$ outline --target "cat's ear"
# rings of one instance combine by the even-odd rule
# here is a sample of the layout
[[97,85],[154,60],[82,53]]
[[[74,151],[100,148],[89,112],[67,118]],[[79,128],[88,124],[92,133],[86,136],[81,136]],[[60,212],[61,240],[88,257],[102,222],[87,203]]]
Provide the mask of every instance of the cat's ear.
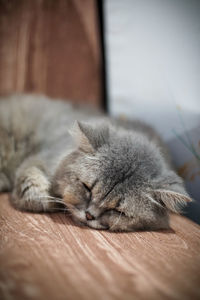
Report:
[[76,121],[71,133],[76,139],[80,148],[81,149],[85,152],[95,152],[98,148],[104,144],[108,138],[109,134],[109,130],[107,126],[101,125],[95,128],[90,124],[88,124],[84,122],[80,122]]
[[161,205],[165,207],[169,210],[176,213],[180,213],[183,206],[185,206],[187,203],[192,201],[192,199],[188,196],[174,191],[168,190],[161,189],[157,190],[154,190],[151,194],[151,196],[155,202],[156,201],[159,205]]

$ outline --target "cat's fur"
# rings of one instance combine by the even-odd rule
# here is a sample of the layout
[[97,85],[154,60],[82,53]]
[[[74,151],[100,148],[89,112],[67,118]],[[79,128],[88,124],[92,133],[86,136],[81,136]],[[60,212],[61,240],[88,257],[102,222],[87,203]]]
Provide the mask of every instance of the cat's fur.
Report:
[[107,229],[115,231],[146,229],[154,230],[168,228],[168,211],[179,212],[182,205],[191,200],[184,189],[182,180],[172,169],[166,149],[158,135],[149,126],[137,121],[120,121],[96,113],[73,108],[71,104],[57,100],[53,102],[44,96],[23,95],[14,95],[8,98],[0,100],[0,191],[12,191],[12,202],[16,208],[32,211],[55,211],[63,202],[77,223],[100,229]]

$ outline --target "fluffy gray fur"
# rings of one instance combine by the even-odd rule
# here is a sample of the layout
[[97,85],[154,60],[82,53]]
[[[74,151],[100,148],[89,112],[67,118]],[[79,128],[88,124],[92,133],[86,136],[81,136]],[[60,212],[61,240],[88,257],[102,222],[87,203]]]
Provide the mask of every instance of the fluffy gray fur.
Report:
[[74,220],[78,223],[98,229],[108,229],[114,231],[154,230],[168,228],[168,212],[179,213],[181,207],[191,200],[185,191],[182,180],[172,169],[166,148],[159,137],[152,128],[138,121],[125,121],[114,119],[101,115],[96,112],[82,109],[75,109],[71,104],[57,100],[53,101],[43,96],[23,95],[15,95],[0,100],[0,191],[12,191],[11,201],[16,208],[37,212],[46,211],[56,211],[65,207],[69,210]]

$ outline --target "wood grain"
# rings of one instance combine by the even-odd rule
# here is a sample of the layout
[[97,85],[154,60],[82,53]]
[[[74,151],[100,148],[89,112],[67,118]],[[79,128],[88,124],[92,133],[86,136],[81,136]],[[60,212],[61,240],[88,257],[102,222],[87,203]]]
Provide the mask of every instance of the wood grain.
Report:
[[0,0],[0,94],[6,94],[14,92],[26,92],[43,93],[53,97],[60,97],[66,99],[70,99],[76,102],[88,102],[97,106],[101,106],[101,86],[102,88],[100,42],[98,24],[98,17],[96,4],[96,0],[33,0]]
[[20,212],[11,207],[6,194],[2,194],[0,198],[0,299],[80,299],[200,299],[200,227],[183,217],[174,215],[171,218],[171,225],[172,229],[168,231],[150,232],[114,233],[94,230],[76,226],[70,218],[63,214],[36,214]]

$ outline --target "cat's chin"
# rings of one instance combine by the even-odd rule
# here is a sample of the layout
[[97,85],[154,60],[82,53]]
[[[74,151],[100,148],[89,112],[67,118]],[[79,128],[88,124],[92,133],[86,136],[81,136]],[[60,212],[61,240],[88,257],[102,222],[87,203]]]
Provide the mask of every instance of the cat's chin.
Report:
[[102,225],[98,220],[93,220],[91,221],[87,221],[86,225],[94,229],[107,230],[110,228],[107,226]]

